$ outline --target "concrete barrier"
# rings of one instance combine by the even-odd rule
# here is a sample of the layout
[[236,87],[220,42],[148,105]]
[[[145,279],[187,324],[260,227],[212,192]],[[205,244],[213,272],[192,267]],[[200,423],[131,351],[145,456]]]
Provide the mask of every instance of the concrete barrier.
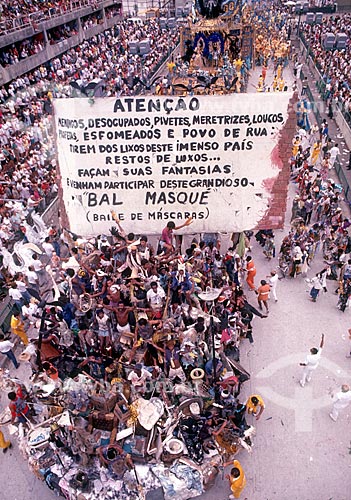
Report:
[[348,149],[351,150],[351,130],[342,113],[339,109],[334,109],[334,118],[337,124],[340,129],[341,133],[343,136],[347,145]]

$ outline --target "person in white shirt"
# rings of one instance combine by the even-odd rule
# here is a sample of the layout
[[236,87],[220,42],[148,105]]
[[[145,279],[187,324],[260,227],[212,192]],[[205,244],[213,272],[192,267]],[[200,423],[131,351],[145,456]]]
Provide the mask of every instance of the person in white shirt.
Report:
[[32,255],[32,261],[33,259],[32,265],[34,269],[35,272],[40,272],[44,270],[44,267],[42,263],[39,259],[37,254],[33,254],[35,255]]
[[324,334],[322,334],[320,346],[319,348],[310,348],[310,354],[308,354],[304,363],[299,364],[304,367],[303,373],[300,382],[301,387],[304,387],[306,382],[310,382],[312,374],[319,364],[324,344]]
[[0,334],[0,353],[5,355],[11,360],[17,370],[18,366],[19,368],[19,364],[12,350],[13,346],[15,345],[11,342],[7,340],[5,340],[4,334]]
[[27,285],[24,280],[25,279],[22,273],[21,273],[16,276],[15,282],[17,286],[18,291],[21,293],[23,299],[27,301],[30,301],[31,297],[27,290]]
[[45,275],[45,268],[41,261],[40,262],[38,255],[33,253],[32,258],[32,264],[33,268],[37,275],[38,279],[38,286],[40,287],[43,283]]
[[50,241],[50,237],[46,237],[44,242],[42,243],[42,247],[44,250],[47,256],[51,259],[55,250],[54,247]]
[[39,279],[37,274],[34,270],[34,268],[33,266],[29,266],[28,269],[29,270],[25,273],[28,281],[28,287],[37,290],[39,289]]
[[128,379],[131,383],[133,389],[138,392],[142,392],[142,394],[145,390],[145,387],[146,381],[152,377],[151,373],[144,368],[141,364],[136,364],[133,370],[129,373],[128,378]]
[[32,302],[25,302],[23,306],[22,307],[22,315],[25,321],[27,318],[29,322],[34,323],[36,322],[39,316],[38,313],[38,309],[39,309],[37,304]]
[[165,298],[165,293],[164,289],[156,282],[154,280],[151,284],[151,288],[148,290],[147,295],[147,299],[151,308],[154,310],[159,310],[163,307]]
[[99,309],[96,313],[95,319],[98,326],[98,335],[100,347],[102,349],[105,347],[109,347],[110,345],[110,319],[108,315],[101,309]]
[[31,195],[27,201],[27,208],[29,213],[32,213],[39,204],[39,201],[35,199],[34,195]]
[[339,410],[343,409],[349,406],[349,405],[351,401],[351,391],[350,387],[346,384],[343,384],[340,391],[334,395],[333,400],[333,405],[331,413],[329,414],[330,418],[334,421],[338,421],[337,420],[339,414]]
[[278,301],[276,291],[277,285],[279,278],[277,272],[274,270],[272,270],[270,274],[271,275],[266,276],[269,278],[268,280],[270,287],[270,291],[276,303]]
[[23,302],[23,297],[20,291],[19,291],[16,283],[14,283],[11,286],[10,290],[9,288],[9,295],[16,305],[21,309]]
[[338,146],[338,143],[337,143],[329,150],[330,158],[330,168],[333,168],[335,161],[338,155],[340,155],[340,150]]
[[300,246],[298,245],[297,245],[293,248],[292,253],[292,261],[293,259],[292,265],[293,263],[291,274],[290,272],[290,277],[295,278],[298,268],[300,265],[302,261],[303,254]]
[[71,269],[72,269],[77,273],[81,267],[81,265],[79,261],[78,260],[78,250],[74,246],[71,250],[71,254],[68,260],[64,262],[63,263],[61,267],[65,270],[70,268]]

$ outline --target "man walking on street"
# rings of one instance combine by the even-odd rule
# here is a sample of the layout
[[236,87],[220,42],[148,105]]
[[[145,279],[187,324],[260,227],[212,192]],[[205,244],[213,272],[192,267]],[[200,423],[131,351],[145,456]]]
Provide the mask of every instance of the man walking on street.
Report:
[[17,361],[12,349],[15,345],[13,343],[7,340],[5,340],[4,334],[0,334],[0,353],[5,355],[11,360],[17,370],[18,366],[19,368],[19,364]]
[[300,382],[301,387],[304,387],[306,382],[310,382],[313,371],[318,367],[320,360],[324,343],[324,334],[322,334],[321,341],[319,349],[315,348],[310,348],[310,354],[306,358],[305,362],[299,365],[304,367],[302,378]]
[[256,274],[256,270],[254,262],[251,256],[246,257],[246,268],[247,274],[246,281],[250,289],[251,290],[255,290],[254,277],[255,279]]
[[[230,472],[230,475],[226,475],[226,477],[229,481],[232,494],[228,495],[230,500],[237,498],[239,498],[246,484],[246,479],[245,474],[241,465],[238,460],[233,460],[233,467]],[[229,462],[224,464],[224,468],[232,462]]]
[[264,305],[267,313],[269,312],[268,303],[270,289],[270,285],[264,280],[261,280],[261,284],[258,288],[256,292],[258,296],[257,298],[258,300],[258,304],[261,311],[262,309],[262,302]]
[[24,329],[24,323],[21,318],[20,316],[20,312],[19,311],[15,311],[12,316],[10,324],[11,328],[13,334],[18,336],[21,340],[25,346],[27,346],[29,342],[27,335]]
[[340,150],[338,146],[338,143],[337,143],[329,150],[330,158],[330,167],[333,168],[337,157],[340,155]]
[[346,408],[350,404],[351,400],[351,392],[350,387],[346,384],[342,385],[341,390],[342,391],[337,392],[333,399],[333,405],[331,413],[329,415],[332,420],[337,421],[337,419],[339,414],[339,410]]
[[270,290],[275,301],[276,302],[278,301],[276,292],[277,284],[277,283],[279,279],[277,272],[274,270],[272,270],[269,276],[266,277],[270,278],[268,280],[270,286]]

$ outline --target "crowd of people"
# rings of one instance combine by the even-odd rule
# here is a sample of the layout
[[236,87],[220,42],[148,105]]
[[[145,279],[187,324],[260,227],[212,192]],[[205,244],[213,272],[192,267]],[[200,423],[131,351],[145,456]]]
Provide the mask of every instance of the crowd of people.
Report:
[[[309,281],[311,301],[316,302],[321,290],[327,291],[327,280],[334,278],[339,310],[345,311],[351,294],[351,241],[347,231],[351,223],[341,210],[341,187],[329,178],[340,149],[330,138],[326,120],[320,128],[306,121],[305,103],[301,103],[297,133],[292,146],[291,171],[298,193],[293,202],[291,228],[279,250],[279,267],[267,276],[258,271],[251,253],[252,231],[233,235],[231,246],[223,253],[218,235],[212,234],[193,240],[187,249],[173,233],[192,223],[191,218],[177,227],[172,221],[162,230],[158,246],[153,246],[146,235],[126,233],[115,215],[111,233],[86,240],[62,228],[46,227],[38,214],[57,193],[53,138],[51,129],[52,97],[72,96],[71,80],[80,81],[82,87],[96,77],[105,81],[107,95],[134,94],[136,77],[149,81],[160,61],[177,44],[177,32],[161,30],[157,21],[150,20],[146,25],[126,20],[0,89],[1,113],[0,125],[1,165],[0,239],[3,247],[1,279],[15,305],[11,319],[11,340],[0,334],[0,354],[7,357],[19,379],[0,373],[1,386],[8,389],[8,406],[0,416],[0,422],[19,425],[19,446],[32,471],[58,494],[72,499],[78,492],[96,498],[134,499],[161,487],[166,498],[186,499],[197,496],[212,486],[216,475],[231,463],[232,468],[227,477],[234,498],[239,498],[246,485],[245,472],[235,456],[240,450],[251,452],[256,423],[266,408],[259,393],[243,398],[240,388],[251,377],[239,361],[242,344],[254,344],[253,318],[256,329],[270,315],[269,297],[278,302],[278,278],[305,276],[316,253],[321,249],[326,265]],[[274,232],[261,230],[255,236],[269,262],[275,255]],[[151,50],[143,59],[129,52],[129,42],[150,38]],[[282,74],[284,63],[272,41],[274,64]],[[0,447],[5,453],[11,445],[0,430]],[[310,365],[307,359],[301,385],[308,383]],[[350,388],[344,384],[339,400],[350,396]],[[18,357],[13,340],[17,338],[24,350]],[[330,418],[337,419],[339,407],[334,407]],[[10,254],[14,244],[17,258]]]
[[[0,64],[4,67],[18,63],[19,61],[36,54],[45,49],[44,34],[38,29],[36,35],[12,44],[9,46],[2,49],[0,56]],[[71,23],[56,27],[47,31],[48,43],[51,44],[57,43],[78,33],[76,22]],[[101,12],[82,17],[82,27],[85,30],[102,22],[103,16]],[[106,18],[109,19],[114,16],[121,15],[121,5],[113,5],[106,9]],[[1,28],[0,30],[0,37],[1,35]]]
[[[233,235],[233,246],[222,256],[216,235],[208,234],[204,240],[194,241],[182,254],[179,237],[174,237],[173,232],[191,224],[191,219],[178,226],[171,222],[163,229],[158,248],[152,246],[145,235],[126,234],[117,218],[109,236],[103,235],[88,241],[54,227],[48,228],[38,250],[21,267],[8,266],[10,293],[15,305],[11,323],[12,334],[20,339],[25,348],[19,358],[14,355],[12,343],[0,336],[0,352],[8,357],[16,369],[23,364],[26,372],[9,393],[11,421],[24,426],[20,447],[31,468],[57,492],[68,496],[75,490],[92,493],[105,492],[102,478],[107,477],[109,491],[114,491],[117,498],[134,498],[130,481],[135,489],[135,473],[144,491],[162,485],[166,492],[172,487],[180,499],[198,495],[212,484],[215,476],[242,449],[251,452],[254,430],[251,414],[259,420],[265,408],[263,399],[256,393],[242,400],[241,387],[251,376],[240,363],[240,347],[243,342],[254,343],[252,322],[254,317],[267,318],[269,286],[267,279],[255,284],[256,271],[252,257],[247,254],[250,246],[247,236]],[[229,478],[234,497],[238,498],[244,486],[244,474],[239,463]],[[190,477],[193,485],[173,480],[173,475]],[[244,289],[245,282],[257,295],[249,301]],[[42,440],[32,433],[33,425],[46,437]],[[83,485],[79,481],[83,474],[87,479]],[[155,477],[152,482],[147,470]],[[276,282],[274,271],[270,277]],[[99,489],[92,478],[99,481]]]
[[0,58],[0,62],[1,66],[5,67],[13,64],[17,64],[21,60],[25,59],[31,56],[36,54],[44,49],[44,42],[41,36],[37,36],[18,42],[14,44],[9,48],[5,50],[1,51]]
[[[54,155],[55,151],[52,128],[52,106],[51,101],[53,97],[70,97],[74,91],[70,81],[80,81],[83,86],[95,78],[103,80],[106,84],[106,95],[130,94],[136,91],[133,79],[135,75],[142,75],[142,80],[147,81],[164,58],[177,43],[178,35],[175,31],[162,30],[157,22],[151,19],[147,24],[141,25],[127,20],[120,23],[113,28],[102,33],[29,73],[23,75],[0,89],[0,156],[1,170],[0,175],[1,205],[0,238],[5,245],[12,244],[20,238],[25,227],[19,227],[28,210],[42,212],[57,192]],[[143,57],[131,54],[129,50],[129,42],[142,40],[146,38],[150,40],[150,53]],[[14,221],[18,222],[14,225],[10,223]]]
[[[46,46],[44,39],[43,33],[40,33],[32,37],[14,43],[9,46],[2,49],[0,56],[0,62],[1,66],[5,67],[17,64],[19,62],[44,50]],[[47,32],[48,42],[51,45],[58,43],[70,37],[78,34],[78,29],[76,21],[56,27]]]
[[[344,14],[325,17],[322,24],[308,24],[304,23],[302,32],[306,40],[311,54],[326,84],[325,91],[325,99],[330,100],[342,106],[345,111],[351,112],[351,68],[350,64],[351,48],[351,16],[348,12]],[[328,33],[336,35],[340,33],[345,34],[347,37],[346,49],[325,50],[324,43],[325,38]]]
[[[41,476],[52,489],[66,495],[78,490],[99,493],[115,490],[116,499],[137,497],[136,483],[146,491],[163,485],[164,490],[177,488],[178,498],[200,495],[225,464],[223,458],[229,459],[242,448],[251,451],[253,428],[246,420],[252,412],[259,420],[265,403],[258,394],[240,401],[240,387],[250,376],[239,363],[240,342],[253,340],[251,323],[253,316],[266,317],[260,309],[266,304],[265,290],[258,287],[257,308],[248,302],[240,285],[240,259],[233,247],[222,257],[215,239],[192,244],[183,257],[174,246],[171,223],[163,230],[163,249],[152,248],[145,236],[126,235],[120,226],[109,238],[103,235],[92,244],[74,245],[67,232],[60,236],[56,228],[45,229],[35,213],[45,202],[44,189],[55,192],[56,186],[50,118],[52,97],[68,97],[73,93],[69,83],[73,78],[84,83],[94,78],[105,79],[108,95],[135,93],[133,78],[137,74],[147,81],[159,62],[178,41],[178,33],[161,29],[153,20],[144,25],[126,21],[1,88],[2,125],[1,130],[3,190],[2,220],[3,240],[11,251],[9,243],[39,245],[45,257],[22,255],[20,245],[15,248],[23,269],[3,250],[3,278],[16,309],[11,320],[11,331],[26,347],[18,360],[8,340],[0,338],[0,351],[9,358],[15,368],[26,369],[26,378],[13,387],[9,401],[11,421],[26,426],[20,446],[33,471],[45,470]],[[228,476],[234,496],[240,495],[245,483],[245,476],[239,463]],[[152,51],[142,59],[129,53],[128,43],[149,38]],[[40,425],[47,437],[38,449],[31,432],[32,425]],[[49,284],[58,293],[47,299],[57,305],[46,305],[41,301]],[[55,406],[58,413],[54,428],[47,425],[46,420],[55,416],[51,410]],[[208,289],[217,290],[221,298],[207,297]],[[192,488],[187,481],[179,485],[180,477],[192,477]],[[148,465],[148,475],[143,478],[141,462]],[[44,389],[48,384],[53,386],[49,395]],[[11,445],[0,439],[5,451]],[[174,462],[181,456],[186,464]],[[165,479],[165,466],[170,478]]]
[[90,5],[95,7],[99,4],[99,0],[61,0],[58,2],[44,2],[40,0],[24,1],[18,1],[2,2],[0,6],[0,36],[5,34],[14,29],[20,29],[28,25],[36,26],[38,22],[46,20],[58,15],[61,15],[69,11],[85,7]]
[[319,249],[322,251],[325,265],[311,280],[307,280],[311,287],[310,294],[311,300],[315,303],[321,290],[327,291],[327,280],[335,280],[334,291],[338,296],[338,308],[344,312],[349,303],[351,292],[351,283],[349,269],[351,241],[348,231],[351,223],[341,208],[342,196],[342,187],[330,178],[337,158],[340,154],[340,149],[338,143],[330,138],[328,124],[325,119],[320,127],[312,125],[307,133],[306,128],[300,128],[293,141],[291,166],[293,179],[297,186],[298,193],[294,199],[292,207],[292,231],[284,238],[280,251],[280,268],[294,278],[298,274],[306,275],[312,261]]
[[82,28],[85,30],[90,28],[99,24],[103,21],[103,18],[102,13],[98,13],[94,14],[82,19]]

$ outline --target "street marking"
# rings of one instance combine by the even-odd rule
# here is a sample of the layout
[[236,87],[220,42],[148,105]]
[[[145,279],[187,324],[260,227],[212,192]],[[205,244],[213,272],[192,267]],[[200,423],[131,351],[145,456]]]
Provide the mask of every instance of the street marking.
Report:
[[[313,411],[330,406],[332,402],[330,395],[324,395],[317,398],[313,396],[313,386],[308,383],[303,389],[299,386],[294,388],[294,396],[292,397],[277,393],[273,387],[268,385],[258,385],[257,391],[273,403],[281,407],[294,411],[295,427],[295,432],[311,432],[313,421]],[[306,352],[290,354],[275,361],[274,361],[257,373],[256,377],[258,381],[271,378],[277,371],[292,366],[296,366],[298,376],[302,375],[303,367],[298,366],[298,363],[303,362],[306,356]],[[337,378],[342,378],[345,383],[351,376],[337,364],[322,356],[319,365],[328,370]]]
[[326,395],[318,398],[313,398],[313,387],[306,385],[304,388],[296,387],[292,398],[278,394],[275,390],[268,386],[258,386],[256,392],[260,393],[265,398],[269,400],[273,403],[281,407],[294,411],[295,425],[295,432],[312,432],[313,416],[313,411],[319,409],[327,407],[331,407],[332,401],[331,397]]
[[[305,360],[307,352],[299,352],[301,353],[290,354],[284,357],[279,358],[278,360],[274,361],[265,367],[256,374],[255,378],[261,379],[268,378],[275,374],[275,372],[279,370],[295,364],[297,365]],[[350,378],[351,375],[349,374],[338,365],[324,357],[322,357],[320,361],[320,366],[329,370],[334,373],[339,377]],[[303,368],[298,366],[297,366],[297,369]]]

